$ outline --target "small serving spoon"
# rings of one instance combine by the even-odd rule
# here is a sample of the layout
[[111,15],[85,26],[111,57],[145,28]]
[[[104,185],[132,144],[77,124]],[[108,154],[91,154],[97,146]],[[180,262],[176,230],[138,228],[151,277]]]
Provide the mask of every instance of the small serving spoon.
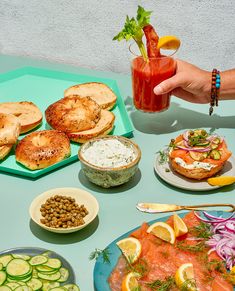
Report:
[[137,204],[136,207],[139,211],[150,213],[160,213],[176,211],[185,210],[205,210],[202,208],[217,207],[228,207],[232,209],[226,211],[230,212],[234,212],[235,210],[235,205],[233,204],[220,204],[222,203],[214,204],[207,204],[182,206],[178,205],[170,204],[148,203],[141,202]]

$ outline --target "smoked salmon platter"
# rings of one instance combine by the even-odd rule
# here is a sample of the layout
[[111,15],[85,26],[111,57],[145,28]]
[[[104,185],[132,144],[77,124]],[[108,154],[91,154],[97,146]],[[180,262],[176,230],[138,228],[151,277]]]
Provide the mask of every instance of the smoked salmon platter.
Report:
[[[140,226],[126,233],[115,240],[105,248],[106,254],[106,260],[102,254],[97,258],[94,270],[94,285],[96,291],[110,291],[133,290],[126,288],[128,275],[133,273],[136,279],[135,290],[147,291],[156,290],[172,291],[181,290],[198,290],[202,291],[235,290],[233,286],[235,283],[235,272],[233,276],[231,269],[233,264],[229,260],[234,260],[233,256],[228,260],[222,259],[224,250],[222,253],[220,245],[216,246],[215,240],[218,238],[219,234],[214,235],[219,228],[230,223],[235,227],[235,222],[234,213],[230,213],[221,211],[212,211],[208,212],[186,212],[179,214],[178,219],[184,222],[187,228],[187,232],[176,235],[175,240],[170,242],[164,241],[148,230],[155,225],[167,224],[171,228],[175,230],[175,219],[173,215],[153,220],[148,223],[144,223]],[[130,237],[133,241],[138,240],[141,246],[141,250],[136,260],[131,262],[120,246],[122,242]],[[180,282],[180,272],[183,266],[193,266],[193,278],[184,282],[188,288],[184,289]],[[234,230],[229,229],[228,234],[234,237]],[[135,281],[135,279],[129,281],[130,285]],[[213,226],[216,220],[217,227]],[[209,221],[212,225],[208,228]],[[206,229],[210,231],[206,233]],[[230,238],[227,243],[232,240]],[[107,262],[107,254],[109,259]]]

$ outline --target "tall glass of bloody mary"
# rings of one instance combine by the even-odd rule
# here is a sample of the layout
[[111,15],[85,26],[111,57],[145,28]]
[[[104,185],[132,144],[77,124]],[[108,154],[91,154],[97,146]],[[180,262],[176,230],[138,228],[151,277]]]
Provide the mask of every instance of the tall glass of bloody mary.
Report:
[[[170,102],[170,93],[159,95],[154,94],[153,90],[155,86],[174,75],[176,70],[176,63],[172,54],[171,56],[166,56],[162,55],[158,57],[150,57],[147,62],[142,56],[134,56],[131,62],[132,79],[132,83],[134,104],[137,109],[146,112],[160,112],[168,109]],[[132,49],[130,45],[130,50],[133,55]]]

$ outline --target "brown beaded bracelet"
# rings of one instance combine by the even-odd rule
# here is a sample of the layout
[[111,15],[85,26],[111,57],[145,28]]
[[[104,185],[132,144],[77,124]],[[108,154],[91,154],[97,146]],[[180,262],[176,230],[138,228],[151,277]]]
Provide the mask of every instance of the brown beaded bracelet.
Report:
[[220,73],[217,69],[213,69],[212,74],[211,92],[210,106],[209,110],[209,114],[210,116],[213,112],[213,108],[215,105],[218,106],[218,102],[220,86]]

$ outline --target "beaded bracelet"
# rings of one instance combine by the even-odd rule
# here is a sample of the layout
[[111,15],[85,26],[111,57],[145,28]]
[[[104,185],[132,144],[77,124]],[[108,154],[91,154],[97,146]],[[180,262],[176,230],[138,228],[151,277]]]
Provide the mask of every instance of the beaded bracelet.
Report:
[[213,69],[212,74],[211,92],[211,98],[210,103],[209,114],[210,116],[213,112],[213,108],[215,105],[218,106],[218,100],[220,87],[221,83],[220,78],[220,73],[217,69]]

